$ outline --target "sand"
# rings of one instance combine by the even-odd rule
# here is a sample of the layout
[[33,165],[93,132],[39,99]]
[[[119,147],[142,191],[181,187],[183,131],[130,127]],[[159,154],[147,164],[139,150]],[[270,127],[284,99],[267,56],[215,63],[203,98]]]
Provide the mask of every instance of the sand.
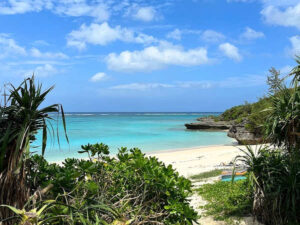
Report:
[[226,146],[211,146],[183,149],[156,152],[147,154],[147,155],[156,157],[167,165],[170,164],[182,175],[186,177],[203,172],[212,170],[217,168],[225,164],[232,162],[237,155],[242,154],[239,149],[245,149],[245,146]]

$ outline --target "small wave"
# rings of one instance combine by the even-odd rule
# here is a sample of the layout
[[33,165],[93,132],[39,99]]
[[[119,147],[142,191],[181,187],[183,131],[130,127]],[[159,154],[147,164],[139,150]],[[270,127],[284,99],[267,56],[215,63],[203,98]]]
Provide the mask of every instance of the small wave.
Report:
[[92,116],[96,114],[94,114],[65,114],[65,116]]

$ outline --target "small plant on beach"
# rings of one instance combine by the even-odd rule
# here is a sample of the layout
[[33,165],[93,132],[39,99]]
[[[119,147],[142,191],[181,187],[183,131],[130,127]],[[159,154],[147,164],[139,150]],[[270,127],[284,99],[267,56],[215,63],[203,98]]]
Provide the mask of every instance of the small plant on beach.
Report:
[[205,214],[212,216],[217,220],[226,220],[230,225],[234,218],[238,219],[242,217],[251,215],[252,199],[252,190],[249,185],[247,180],[241,180],[235,182],[223,181],[219,181],[212,184],[204,184],[198,189],[198,193],[208,202],[203,208],[205,209]]
[[190,179],[197,180],[202,180],[213,177],[220,176],[222,172],[222,170],[218,169],[214,169],[216,170],[212,170],[210,171],[204,172],[191,176]]

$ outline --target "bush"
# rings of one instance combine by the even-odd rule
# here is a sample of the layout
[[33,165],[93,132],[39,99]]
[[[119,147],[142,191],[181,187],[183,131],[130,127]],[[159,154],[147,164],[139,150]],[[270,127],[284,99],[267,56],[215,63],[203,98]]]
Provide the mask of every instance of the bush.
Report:
[[[108,146],[101,144],[82,146],[82,153],[89,153],[90,160],[67,159],[60,165],[54,164],[50,164],[40,156],[36,155],[31,158],[29,177],[31,184],[32,191],[38,189],[46,187],[50,184],[54,184],[52,188],[43,199],[56,199],[56,204],[46,210],[47,218],[50,218],[51,224],[70,224],[74,222],[77,224],[83,224],[82,219],[88,219],[92,224],[96,223],[96,218],[111,224],[114,221],[126,221],[130,224],[146,223],[147,224],[158,222],[165,224],[190,224],[197,219],[197,213],[189,206],[189,202],[187,198],[191,193],[191,182],[187,179],[181,176],[173,169],[171,165],[166,166],[155,157],[147,157],[137,148],[131,149],[121,148],[115,158],[108,156]],[[98,205],[107,206],[99,208]]]

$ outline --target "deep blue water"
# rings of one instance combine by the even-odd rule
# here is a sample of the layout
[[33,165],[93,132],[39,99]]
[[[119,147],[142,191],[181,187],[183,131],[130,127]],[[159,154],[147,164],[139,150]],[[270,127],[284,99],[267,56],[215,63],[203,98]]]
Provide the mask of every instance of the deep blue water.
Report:
[[[69,139],[69,145],[66,141],[63,134],[62,124],[60,121],[58,124],[60,140],[60,148],[55,137],[48,137],[48,144],[45,157],[50,161],[62,160],[67,157],[85,157],[77,153],[82,144],[102,142],[109,145],[112,154],[116,153],[118,148],[122,147],[138,147],[146,152],[182,148],[186,148],[200,146],[228,144],[233,143],[233,139],[227,137],[226,132],[198,131],[192,131],[186,130],[184,124],[189,122],[193,122],[199,117],[214,115],[218,113],[66,113],[67,131]],[[38,140],[34,143],[37,147],[34,151],[40,152],[41,138],[41,134],[38,134]],[[54,122],[52,124],[55,131],[58,123]]]

